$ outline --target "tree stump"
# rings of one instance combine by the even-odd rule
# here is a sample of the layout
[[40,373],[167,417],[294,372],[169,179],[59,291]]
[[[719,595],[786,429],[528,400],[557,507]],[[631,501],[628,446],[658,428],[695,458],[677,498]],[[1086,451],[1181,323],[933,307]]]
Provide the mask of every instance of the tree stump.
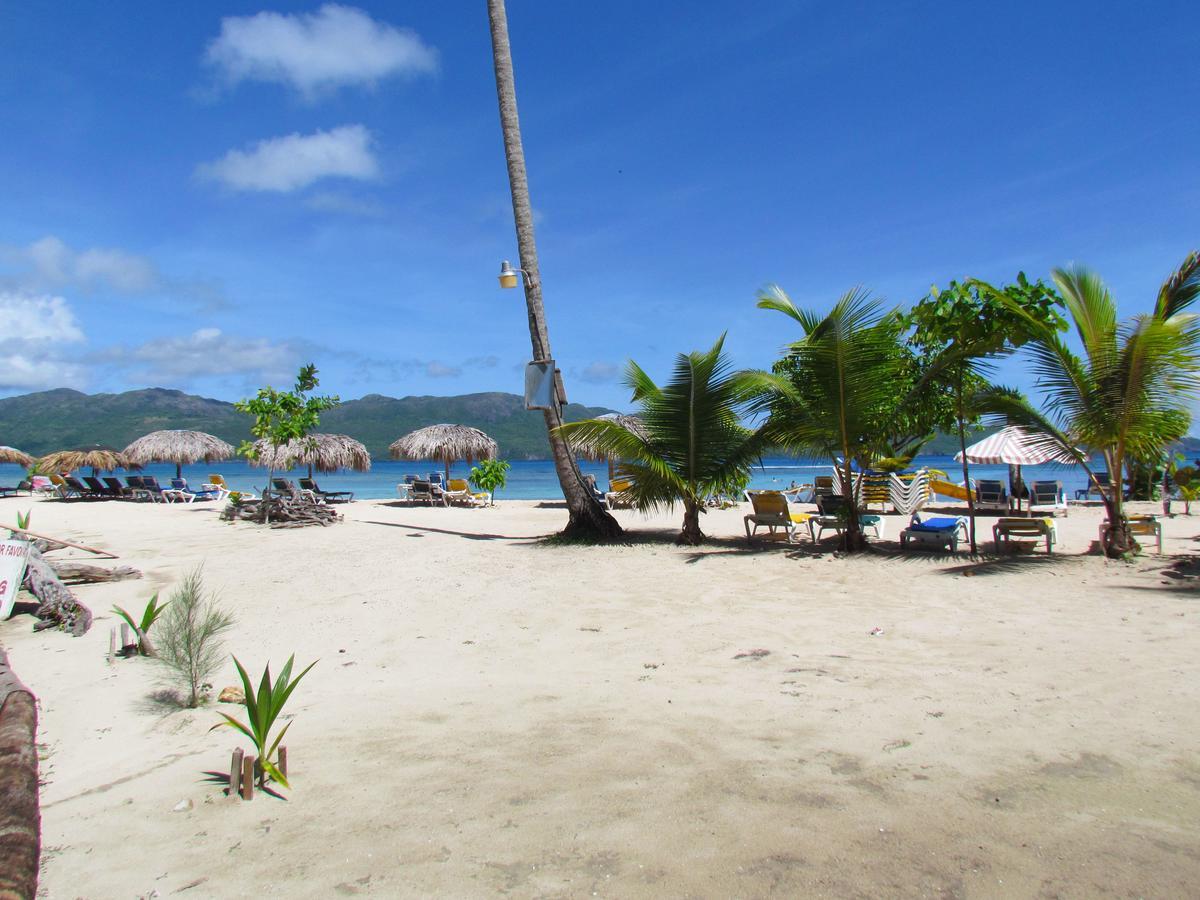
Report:
[[40,815],[38,785],[38,763],[36,745],[37,712],[35,698],[10,669],[5,651],[0,650],[0,898],[18,898],[32,900],[36,894],[40,854]]
[[36,614],[41,621],[35,625],[35,630],[57,627],[70,631],[75,637],[86,633],[92,622],[92,614],[59,579],[54,569],[43,557],[37,546],[31,546],[23,585],[41,602]]

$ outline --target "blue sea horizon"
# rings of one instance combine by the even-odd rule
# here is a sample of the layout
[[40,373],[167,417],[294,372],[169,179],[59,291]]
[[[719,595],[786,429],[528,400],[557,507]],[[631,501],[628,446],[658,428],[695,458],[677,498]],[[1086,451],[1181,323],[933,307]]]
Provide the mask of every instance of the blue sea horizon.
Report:
[[[422,462],[379,460],[365,473],[343,472],[314,476],[323,490],[354,491],[357,499],[386,499],[397,497],[396,486],[409,473],[423,475],[443,471],[443,464],[433,461]],[[496,494],[497,500],[561,500],[563,496],[552,460],[512,460],[507,486]],[[770,456],[752,470],[751,489],[783,489],[795,483],[811,482],[814,476],[831,472],[829,461]],[[213,464],[186,465],[182,473],[192,487],[207,481],[209,473],[221,473],[233,489],[260,492],[267,482],[267,472],[239,459]],[[1022,468],[1022,476],[1027,483],[1036,480],[1060,480],[1069,496],[1087,484],[1086,474],[1081,466],[1052,463]],[[943,470],[954,483],[962,480],[961,465],[950,456],[930,455],[918,457],[912,466]],[[1008,467],[1004,465],[971,465],[971,478],[994,478],[1008,483]],[[166,486],[176,473],[174,464],[150,464],[139,472],[155,476]],[[25,470],[16,465],[0,464],[0,485],[14,486],[25,476]],[[602,488],[608,484],[608,465],[580,460],[580,467],[585,474],[593,474]],[[467,477],[470,466],[460,462],[451,466],[451,477]],[[291,479],[307,475],[307,469],[299,468],[286,473]]]

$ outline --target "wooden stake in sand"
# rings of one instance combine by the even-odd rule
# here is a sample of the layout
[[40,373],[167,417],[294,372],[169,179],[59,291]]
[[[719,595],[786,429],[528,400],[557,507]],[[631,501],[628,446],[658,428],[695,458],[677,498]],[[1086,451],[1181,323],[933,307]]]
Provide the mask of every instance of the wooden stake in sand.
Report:
[[238,747],[233,751],[230,770],[229,793],[230,798],[240,794],[244,752],[242,748]]
[[256,758],[252,756],[246,755],[242,761],[241,795],[244,800],[252,800],[254,795],[254,770]]
[[287,747],[281,745],[278,749],[278,768],[284,777],[288,778]]

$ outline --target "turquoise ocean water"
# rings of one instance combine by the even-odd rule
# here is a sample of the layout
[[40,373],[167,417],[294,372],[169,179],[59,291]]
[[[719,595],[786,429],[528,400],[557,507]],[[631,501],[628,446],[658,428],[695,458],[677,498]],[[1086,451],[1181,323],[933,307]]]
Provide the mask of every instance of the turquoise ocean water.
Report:
[[[406,473],[426,474],[442,470],[441,464],[417,462],[375,461],[370,472],[364,473],[342,473],[315,476],[318,484],[323,490],[351,490],[361,499],[380,499],[396,497],[396,485]],[[507,487],[496,494],[498,499],[562,499],[562,494],[552,462],[547,460],[512,461]],[[761,489],[786,488],[793,482],[810,483],[815,475],[829,474],[831,467],[828,462],[773,457],[764,459],[762,468],[754,468],[751,487]],[[266,485],[266,470],[249,466],[245,461],[232,460],[212,465],[183,466],[183,473],[193,487],[203,483],[211,471],[222,474],[233,488],[258,492]],[[1082,467],[1058,464],[1024,467],[1021,473],[1026,482],[1043,479],[1061,481],[1070,496],[1087,484]],[[919,457],[916,464],[946,471],[953,482],[961,482],[961,466],[948,456]],[[995,478],[1007,483],[1008,466],[972,465],[972,478]],[[24,476],[24,470],[14,465],[0,465],[0,485],[16,485]],[[175,467],[169,464],[151,464],[142,473],[155,475],[165,487],[174,476]],[[593,474],[602,488],[607,485],[607,465],[581,462],[582,471]],[[452,467],[451,477],[466,477],[469,466],[460,462]],[[288,474],[294,479],[306,474],[306,470],[295,470]]]

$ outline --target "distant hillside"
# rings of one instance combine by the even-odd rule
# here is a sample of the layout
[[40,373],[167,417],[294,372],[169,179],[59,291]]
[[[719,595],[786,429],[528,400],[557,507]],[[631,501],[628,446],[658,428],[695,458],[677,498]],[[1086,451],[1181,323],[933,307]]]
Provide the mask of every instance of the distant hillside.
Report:
[[[89,395],[66,388],[0,399],[0,444],[12,445],[34,455],[95,443],[121,448],[150,431],[175,428],[202,430],[216,435],[236,445],[249,437],[249,417],[235,411],[231,403],[190,395],[174,390],[155,388],[122,393]],[[549,451],[541,412],[524,410],[523,398],[514,394],[492,392],[446,397],[430,396],[395,398],[374,394],[348,401],[322,415],[320,430],[348,434],[364,443],[374,458],[387,459],[389,444],[413,429],[441,422],[465,424],[480,428],[499,441],[501,456],[512,459],[547,459]],[[959,449],[956,435],[938,434],[923,450],[924,455],[954,455]],[[569,404],[564,417],[571,421],[612,412],[606,408]],[[1188,455],[1200,453],[1200,438],[1186,437],[1181,450]],[[973,443],[995,429],[969,433],[968,442]]]
[[[121,393],[88,395],[66,388],[0,399],[0,442],[36,455],[92,443],[122,448],[139,436],[158,429],[194,429],[212,433],[235,445],[249,438],[249,417],[236,411],[230,403],[186,394],[179,391],[156,388]],[[348,402],[322,415],[320,430],[345,433],[365,443],[374,458],[387,459],[388,445],[405,433],[426,425],[446,422],[479,427],[499,442],[501,455],[507,458],[547,458],[549,450],[541,412],[525,410],[522,396],[495,392],[448,397],[420,397],[392,398],[374,394]],[[567,421],[589,418],[611,411],[605,408],[570,404],[563,412]]]

